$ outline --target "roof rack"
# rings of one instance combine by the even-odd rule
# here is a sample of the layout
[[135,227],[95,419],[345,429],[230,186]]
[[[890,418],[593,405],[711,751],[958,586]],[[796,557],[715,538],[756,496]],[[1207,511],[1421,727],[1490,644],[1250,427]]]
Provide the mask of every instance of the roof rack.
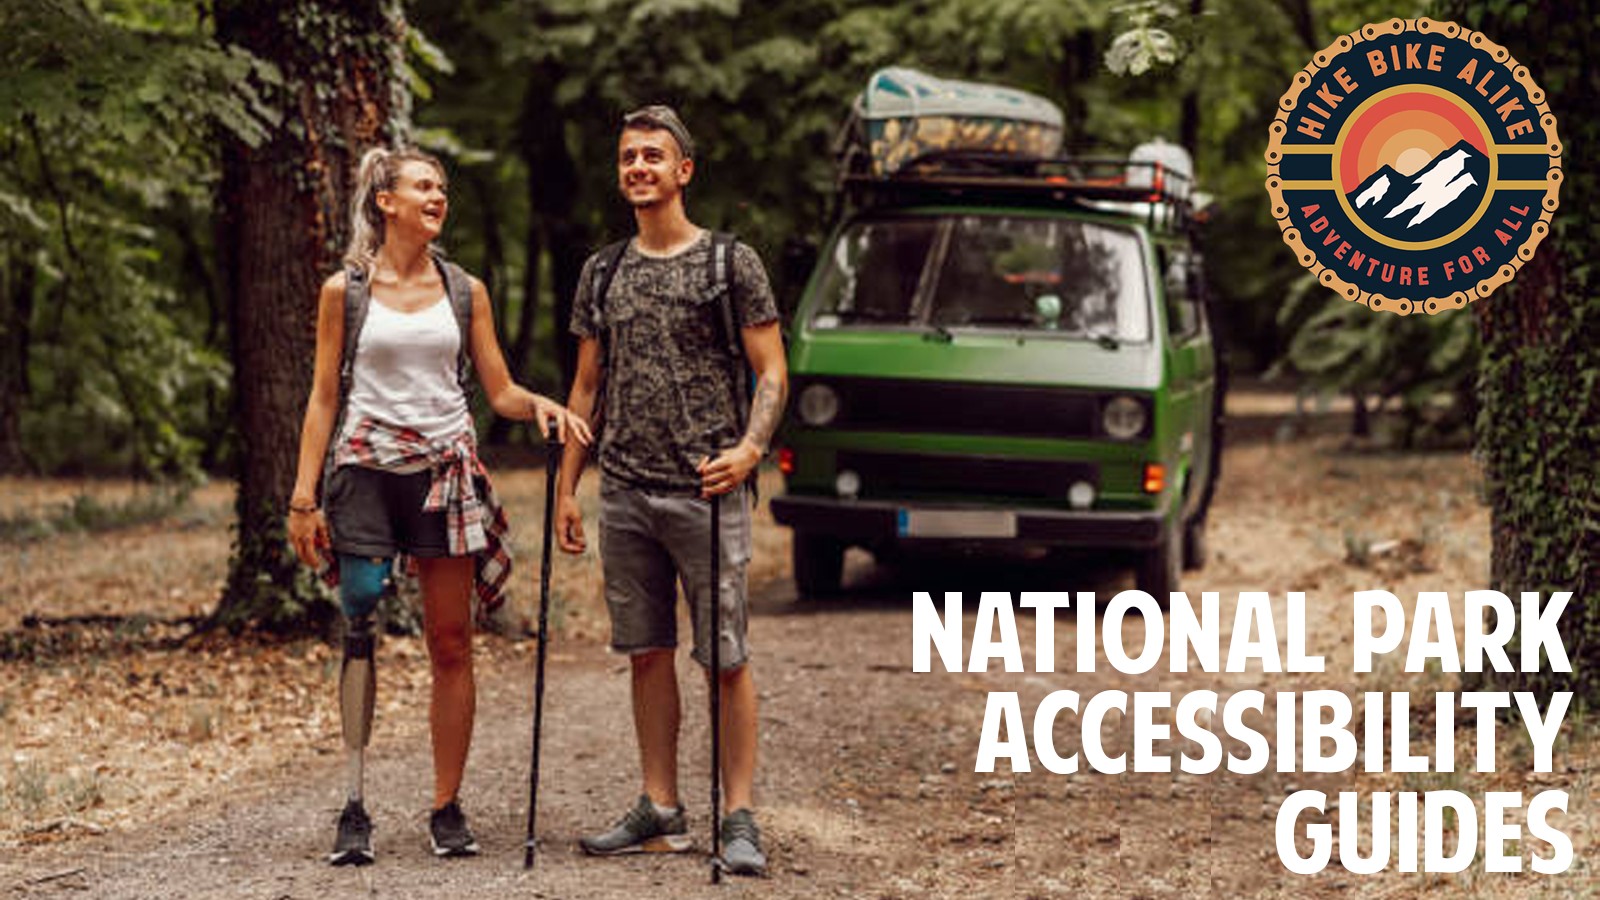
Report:
[[889,177],[844,171],[838,191],[846,206],[865,208],[881,205],[960,199],[1047,205],[1072,204],[1097,211],[1144,215],[1151,230],[1189,231],[1194,222],[1192,177],[1160,162],[1121,159],[1062,157],[1039,158],[989,151],[937,151],[920,156]]

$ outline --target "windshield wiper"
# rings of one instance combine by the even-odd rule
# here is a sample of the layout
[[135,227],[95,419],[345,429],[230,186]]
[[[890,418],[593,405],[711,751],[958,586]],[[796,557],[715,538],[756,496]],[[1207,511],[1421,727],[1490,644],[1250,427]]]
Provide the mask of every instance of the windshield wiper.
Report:
[[909,316],[903,312],[872,309],[836,310],[832,312],[842,320],[853,321],[886,322],[893,322],[909,324]]
[[1038,327],[1038,320],[1032,316],[1014,315],[993,315],[991,316],[978,316],[965,319],[961,324],[966,325],[1015,325],[1033,327]]
[[1096,342],[1101,348],[1111,351],[1119,350],[1121,345],[1120,342],[1112,333],[1103,331],[1085,332],[1085,336]]

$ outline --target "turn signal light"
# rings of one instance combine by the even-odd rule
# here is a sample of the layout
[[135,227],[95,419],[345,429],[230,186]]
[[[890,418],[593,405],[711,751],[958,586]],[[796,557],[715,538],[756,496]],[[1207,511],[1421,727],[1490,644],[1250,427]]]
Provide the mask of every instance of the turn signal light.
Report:
[[1163,464],[1151,463],[1146,465],[1144,472],[1143,488],[1146,493],[1155,494],[1162,492],[1165,486],[1165,468]]
[[778,466],[781,473],[787,476],[793,474],[795,470],[795,454],[792,449],[785,447],[781,447],[778,451]]

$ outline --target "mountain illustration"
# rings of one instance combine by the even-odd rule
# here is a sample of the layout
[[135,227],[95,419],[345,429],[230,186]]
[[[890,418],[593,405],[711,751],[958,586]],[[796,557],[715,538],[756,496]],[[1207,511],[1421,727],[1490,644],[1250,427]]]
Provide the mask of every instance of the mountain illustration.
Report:
[[1489,163],[1488,157],[1464,140],[1440,153],[1419,171],[1409,176],[1401,175],[1389,166],[1380,167],[1347,196],[1363,221],[1369,226],[1390,237],[1410,241],[1432,240],[1452,232],[1478,205],[1486,187]]
[[1356,197],[1354,205],[1358,210],[1370,203],[1381,201],[1391,185],[1400,181],[1402,177],[1388,165],[1384,165],[1365,181],[1362,186],[1355,191]]

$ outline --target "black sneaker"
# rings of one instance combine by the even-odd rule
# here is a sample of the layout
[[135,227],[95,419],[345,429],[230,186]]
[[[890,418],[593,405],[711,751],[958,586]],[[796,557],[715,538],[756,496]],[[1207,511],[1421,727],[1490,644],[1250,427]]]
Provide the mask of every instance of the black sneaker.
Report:
[[582,838],[579,843],[584,852],[593,855],[607,855],[650,852],[681,852],[689,849],[693,842],[687,833],[687,822],[683,809],[679,807],[666,816],[659,815],[649,797],[642,794],[635,806],[626,813],[615,827],[601,834]]
[[430,837],[435,855],[441,857],[460,857],[479,854],[479,846],[467,825],[465,817],[456,801],[452,800],[448,805],[433,812],[430,819]]
[[760,846],[760,835],[751,810],[742,808],[728,813],[722,820],[720,832],[721,842],[721,864],[725,870],[734,875],[765,875],[767,860]]
[[371,846],[372,824],[360,801],[352,799],[347,802],[338,820],[335,848],[329,856],[329,862],[334,866],[371,864],[375,858]]

